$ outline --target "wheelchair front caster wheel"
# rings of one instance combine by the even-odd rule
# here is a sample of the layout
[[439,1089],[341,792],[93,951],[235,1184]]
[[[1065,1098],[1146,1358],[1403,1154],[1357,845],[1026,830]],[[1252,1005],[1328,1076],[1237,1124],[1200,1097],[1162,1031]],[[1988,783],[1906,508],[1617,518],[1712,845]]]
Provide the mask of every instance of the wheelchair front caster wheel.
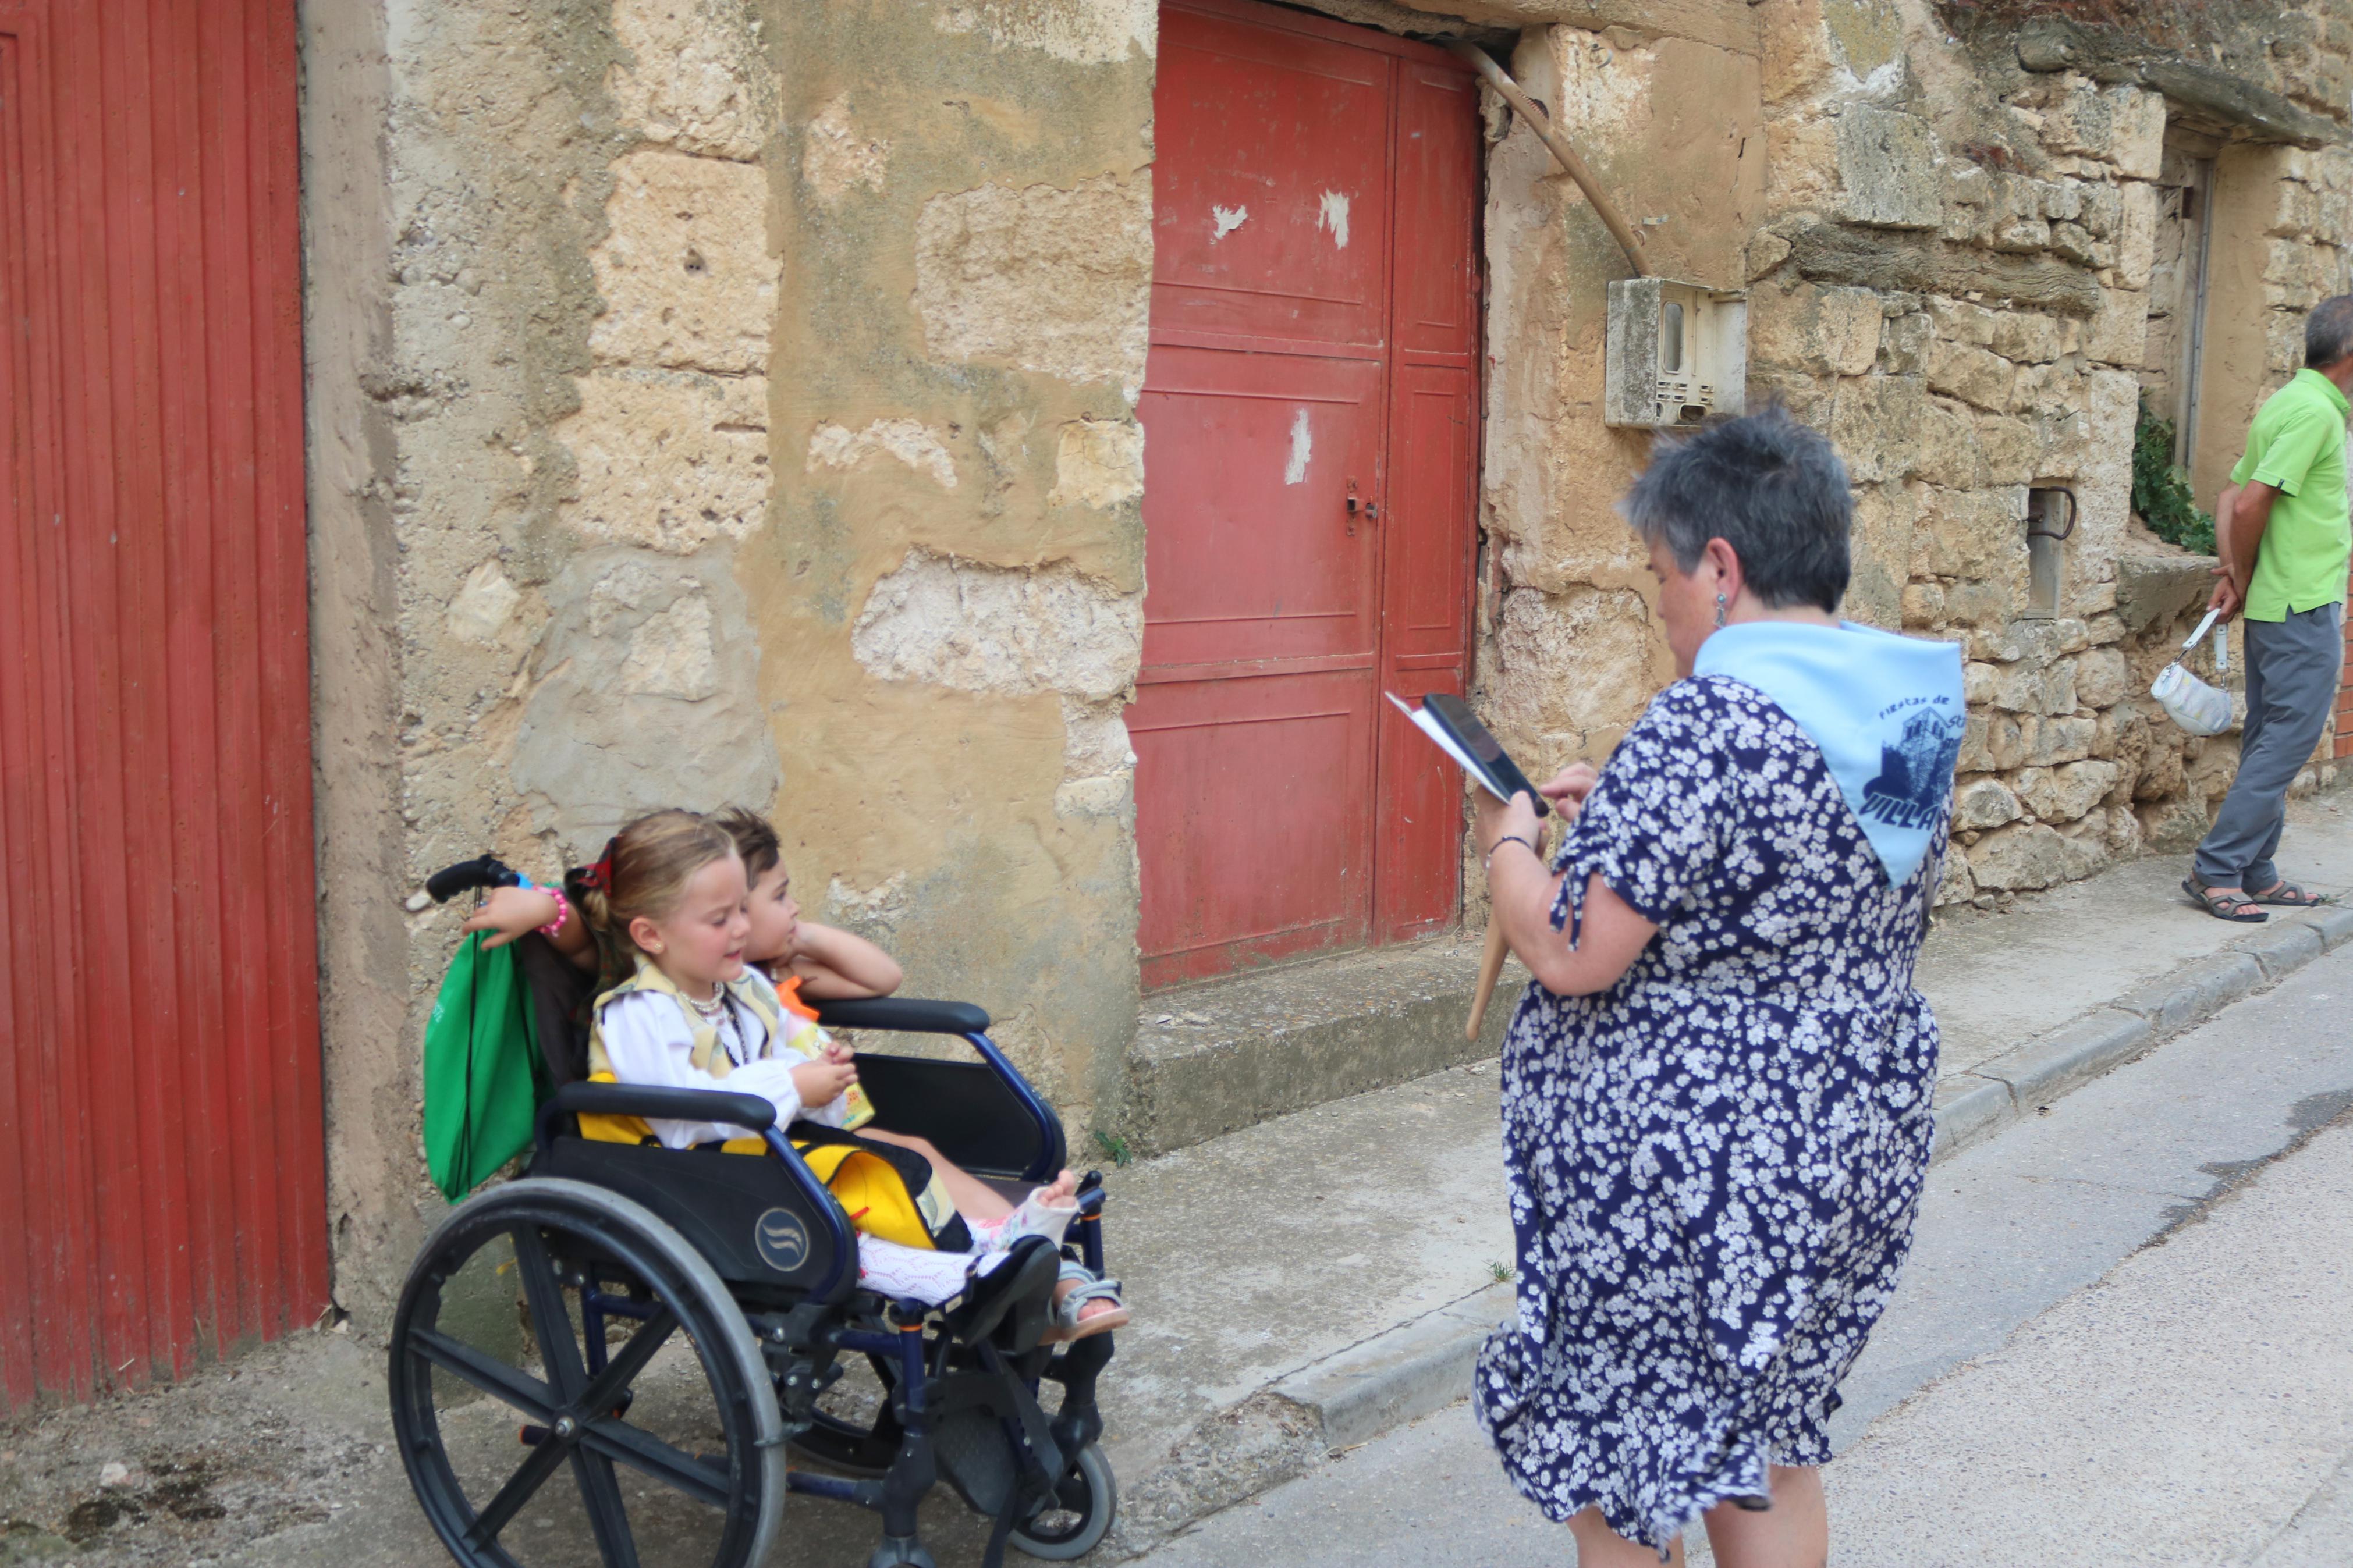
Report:
[[1072,1468],[1064,1476],[1055,1493],[1027,1523],[1010,1532],[1010,1543],[1031,1558],[1057,1562],[1076,1560],[1092,1550],[1103,1539],[1115,1520],[1117,1504],[1115,1479],[1098,1445],[1091,1444],[1082,1449]]

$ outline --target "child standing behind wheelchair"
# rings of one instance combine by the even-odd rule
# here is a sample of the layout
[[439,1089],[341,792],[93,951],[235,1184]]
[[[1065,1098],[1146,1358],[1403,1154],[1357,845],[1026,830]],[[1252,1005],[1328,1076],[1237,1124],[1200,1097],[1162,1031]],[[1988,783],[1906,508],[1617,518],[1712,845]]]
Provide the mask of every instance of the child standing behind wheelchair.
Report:
[[[847,1133],[873,1110],[865,1104],[849,1051],[827,1037],[806,1001],[886,995],[900,984],[900,967],[876,946],[849,932],[799,921],[773,827],[740,809],[714,819],[682,811],[658,812],[625,826],[598,863],[572,874],[569,900],[544,889],[498,889],[465,928],[500,931],[492,946],[535,927],[579,963],[600,971],[590,1041],[590,1075],[638,1085],[755,1093],[776,1105],[777,1121],[838,1191],[861,1152],[871,1161],[908,1149],[922,1160],[893,1159],[916,1209],[895,1227],[906,1241],[878,1236],[865,1208],[855,1209],[862,1288],[943,1305],[996,1266],[1015,1240],[1039,1235],[1056,1246],[1077,1210],[1071,1171],[1016,1206],[919,1139],[876,1130]],[[1081,1339],[1126,1324],[1115,1285],[1067,1262],[1056,1289],[1055,1339]],[[653,1120],[650,1133],[672,1149],[729,1143],[742,1130],[719,1124]]]

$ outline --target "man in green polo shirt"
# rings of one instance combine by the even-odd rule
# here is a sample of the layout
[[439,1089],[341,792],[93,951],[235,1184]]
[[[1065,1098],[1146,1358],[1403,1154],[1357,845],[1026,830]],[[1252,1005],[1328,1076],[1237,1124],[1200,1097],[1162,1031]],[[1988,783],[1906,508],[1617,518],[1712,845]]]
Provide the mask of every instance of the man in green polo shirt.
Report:
[[2326,300],[2306,319],[2306,368],[2264,403],[2251,426],[2245,453],[2232,471],[2226,561],[2211,605],[2227,616],[2243,609],[2247,707],[2238,773],[2183,886],[2210,912],[2227,920],[2255,922],[2268,919],[2259,904],[2303,908],[2326,900],[2283,879],[2272,860],[2281,837],[2287,788],[2308,762],[2334,707],[2344,660],[2343,614],[2353,548],[2353,520],[2348,520],[2346,458],[2348,388],[2353,388],[2353,294]]

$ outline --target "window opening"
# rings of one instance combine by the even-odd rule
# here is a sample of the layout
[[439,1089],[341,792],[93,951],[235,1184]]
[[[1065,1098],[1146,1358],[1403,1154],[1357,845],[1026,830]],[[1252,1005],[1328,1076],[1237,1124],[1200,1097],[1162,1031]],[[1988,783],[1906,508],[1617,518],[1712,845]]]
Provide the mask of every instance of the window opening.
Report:
[[2030,489],[2026,523],[2029,565],[2028,605],[2025,618],[2049,619],[2057,617],[2063,591],[2065,541],[2071,536],[2076,522],[2075,497],[2064,488]]

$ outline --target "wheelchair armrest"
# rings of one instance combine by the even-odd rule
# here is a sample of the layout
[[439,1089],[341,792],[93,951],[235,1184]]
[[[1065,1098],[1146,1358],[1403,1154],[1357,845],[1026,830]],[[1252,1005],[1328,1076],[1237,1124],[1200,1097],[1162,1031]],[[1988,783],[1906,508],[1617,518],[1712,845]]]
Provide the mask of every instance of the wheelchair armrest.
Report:
[[596,1082],[575,1082],[559,1088],[554,1100],[558,1109],[574,1115],[593,1114],[733,1124],[757,1135],[776,1125],[776,1105],[765,1098],[753,1094]]
[[818,1022],[825,1026],[962,1036],[985,1033],[992,1019],[981,1007],[966,1003],[894,997],[817,1001]]

